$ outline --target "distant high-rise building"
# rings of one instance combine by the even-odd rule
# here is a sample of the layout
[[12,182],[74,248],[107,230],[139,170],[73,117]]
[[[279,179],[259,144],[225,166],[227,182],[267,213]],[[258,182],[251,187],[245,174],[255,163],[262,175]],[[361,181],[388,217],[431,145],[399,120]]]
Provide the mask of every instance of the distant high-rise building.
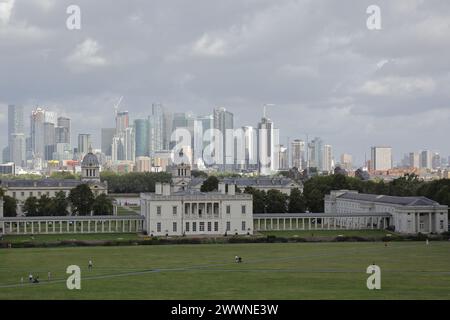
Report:
[[69,118],[63,117],[58,117],[57,121],[57,125],[55,128],[55,135],[56,143],[60,143],[69,144],[71,143],[71,133],[70,129],[71,125],[71,121]]
[[291,142],[291,165],[299,170],[300,170],[304,169],[306,165],[305,156],[305,143],[303,140],[297,139]]
[[163,144],[164,150],[168,150],[172,148],[173,147],[171,143],[171,137],[173,129],[173,115],[172,113],[167,111],[168,110],[164,110],[163,118],[164,120],[164,137]]
[[380,146],[376,146],[371,148],[371,170],[376,171],[384,171],[392,169],[392,148],[390,147]]
[[193,133],[194,131],[193,141],[194,157],[193,159],[195,165],[199,162],[203,163],[203,152],[206,146],[210,144],[213,138],[212,130],[214,126],[214,120],[212,115],[208,115],[204,116],[199,116],[195,119],[194,124],[194,128]]
[[89,134],[79,134],[78,137],[78,154],[83,155],[87,154],[89,152],[89,148],[92,146],[91,135]]
[[[8,137],[7,160],[15,163],[16,166],[22,166],[24,161],[26,160],[25,155],[25,142],[21,140],[24,139],[24,121],[23,106],[9,105],[8,108]],[[18,145],[14,145],[15,142]]]
[[[244,136],[243,151],[243,162],[239,157],[237,163],[240,169],[249,170],[254,170],[258,169],[257,143],[257,133],[254,127],[250,126],[244,126],[242,128]],[[238,156],[241,157],[241,155]]]
[[432,154],[430,150],[422,150],[420,154],[420,168],[428,169],[432,169]]
[[107,156],[112,156],[112,148],[113,138],[115,134],[116,130],[116,128],[102,128],[101,131],[101,149],[103,153]]
[[267,175],[277,170],[278,168],[278,159],[276,156],[277,152],[274,147],[278,145],[279,137],[275,129],[272,121],[264,114],[261,120],[258,124],[258,140],[257,144],[258,148],[258,167],[259,173],[263,175]]
[[332,148],[332,146],[328,144],[325,144],[323,147],[323,153],[322,166],[321,170],[330,172],[333,168],[334,164]]
[[353,166],[353,164],[352,155],[344,153],[344,154],[341,155],[340,160],[340,164],[343,169],[347,170],[351,170]]
[[288,158],[288,149],[282,145],[279,145],[278,152],[278,170],[280,170],[284,171],[289,169]]
[[136,119],[134,122],[135,133],[136,147],[136,157],[142,157],[149,156],[149,145],[150,147],[149,138],[149,132],[150,134],[149,125],[149,121],[146,119]]
[[133,127],[129,127],[125,130],[124,141],[124,145],[125,159],[122,160],[134,161],[133,162],[135,161],[136,149],[135,150],[136,144],[135,135],[135,131]]
[[323,142],[321,138],[320,137],[316,137],[308,144],[309,151],[308,153],[309,157],[308,164],[309,162],[309,167],[313,168],[317,168],[317,170],[322,171],[323,169]]
[[44,159],[47,160],[53,160],[53,154],[56,150],[55,128],[55,124],[50,122],[44,122]]
[[413,168],[420,168],[420,158],[418,153],[414,152],[410,152],[408,156],[408,167]]
[[164,107],[160,104],[152,104],[151,114],[148,119],[149,125],[149,132],[148,136],[149,142],[149,154],[152,155],[156,152],[164,150]]
[[150,157],[142,156],[138,156],[140,157],[136,157],[136,168],[137,172],[150,172],[152,167],[151,164],[151,159]]
[[[213,121],[214,129],[218,130],[222,133],[223,137],[223,141],[221,149],[222,156],[222,164],[218,165],[221,170],[233,170],[234,166],[234,162],[235,160],[233,155],[231,151],[227,153],[227,145],[226,130],[230,129],[234,129],[234,114],[222,107],[218,107],[214,109],[213,116]],[[234,145],[230,144],[228,147],[234,149]]]
[[31,149],[33,158],[38,159],[43,159],[45,154],[44,128],[45,118],[45,110],[41,108],[37,108],[31,112],[31,122],[30,126],[31,136]]
[[25,152],[26,148],[25,143],[26,143],[25,136],[23,133],[12,133],[10,139],[10,143],[11,149],[9,150],[10,162],[14,162],[15,166],[21,167],[24,166],[26,160],[26,156]]
[[126,128],[130,127],[129,126],[129,116],[128,111],[121,111],[116,113],[116,134],[119,134],[125,132]]
[[45,121],[43,122],[51,123],[55,126],[57,126],[58,122],[58,120],[57,113],[52,111],[45,111]]
[[433,153],[432,156],[432,169],[437,169],[441,168],[441,158],[439,153]]

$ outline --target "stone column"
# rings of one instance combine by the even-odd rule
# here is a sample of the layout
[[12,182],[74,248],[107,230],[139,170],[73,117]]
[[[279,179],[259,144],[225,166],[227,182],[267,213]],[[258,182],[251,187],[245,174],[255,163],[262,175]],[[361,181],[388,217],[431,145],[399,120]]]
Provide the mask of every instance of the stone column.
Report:
[[433,232],[432,219],[432,212],[430,212],[428,213],[429,219],[429,231],[430,233]]

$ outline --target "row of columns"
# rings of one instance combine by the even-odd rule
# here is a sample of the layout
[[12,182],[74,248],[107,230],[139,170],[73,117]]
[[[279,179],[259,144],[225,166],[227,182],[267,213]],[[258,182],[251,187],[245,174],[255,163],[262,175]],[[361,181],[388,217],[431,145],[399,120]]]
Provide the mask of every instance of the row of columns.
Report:
[[185,215],[186,214],[190,214],[199,215],[200,211],[201,208],[202,210],[202,215],[207,215],[205,214],[211,215],[213,214],[218,215],[219,213],[219,209],[220,207],[219,202],[185,202],[183,207]]
[[0,234],[52,234],[75,233],[112,233],[139,232],[143,231],[144,225],[144,221],[141,219],[120,219],[102,220],[91,219],[87,220],[76,220],[72,221],[62,220],[39,220],[27,221],[23,220],[11,221],[0,221]]
[[256,231],[262,231],[266,230],[270,231],[275,230],[343,230],[366,229],[386,229],[388,226],[388,217],[363,216],[365,217],[326,217],[284,218],[285,217],[270,218],[254,217],[254,226]]

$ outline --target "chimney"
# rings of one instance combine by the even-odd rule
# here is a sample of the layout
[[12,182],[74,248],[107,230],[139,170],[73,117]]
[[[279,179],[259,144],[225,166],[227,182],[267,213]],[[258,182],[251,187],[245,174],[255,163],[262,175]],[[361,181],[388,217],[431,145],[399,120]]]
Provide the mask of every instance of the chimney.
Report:
[[225,187],[225,183],[223,182],[219,182],[218,187],[218,189],[221,194],[225,194],[226,192],[225,193],[226,188]]
[[171,185],[168,183],[164,183],[162,186],[162,195],[165,196],[170,196],[171,192]]
[[235,195],[235,185],[233,184],[229,184],[228,187],[228,194],[231,195]]
[[156,182],[155,185],[155,194],[157,195],[161,195],[162,193],[162,183],[160,182]]

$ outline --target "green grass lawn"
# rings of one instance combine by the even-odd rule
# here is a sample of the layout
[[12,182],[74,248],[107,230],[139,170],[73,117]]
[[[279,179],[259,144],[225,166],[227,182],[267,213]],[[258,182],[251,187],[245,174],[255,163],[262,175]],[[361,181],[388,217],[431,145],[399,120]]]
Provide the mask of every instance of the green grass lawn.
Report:
[[[423,242],[391,242],[386,248],[382,242],[371,243],[359,242],[355,243],[280,243],[266,244],[180,245],[114,247],[80,247],[60,248],[0,249],[0,299],[450,299],[450,242],[431,242],[428,246]],[[82,270],[81,290],[67,290],[65,282],[67,265],[79,265]],[[370,291],[366,287],[366,267],[373,263],[381,267],[381,290]],[[26,283],[29,272],[40,276],[41,284]],[[243,263],[237,265],[234,261],[235,254],[243,257]],[[92,271],[87,271],[87,261],[93,259],[94,267]],[[53,281],[46,281],[48,270],[52,273]],[[19,284],[22,276],[25,284]]]
[[31,235],[4,235],[2,240],[15,243],[32,242],[48,242],[66,240],[132,240],[139,239],[138,233],[87,233],[83,234],[77,233],[79,234],[43,234],[31,236]]
[[138,215],[139,210],[140,212],[140,207],[132,207],[118,206],[117,209],[117,215]]
[[260,233],[264,235],[272,235],[280,237],[296,237],[294,236],[303,237],[312,237],[317,238],[332,237],[334,238],[340,235],[345,236],[373,237],[381,238],[388,234],[395,235],[395,233],[384,230],[283,230],[281,231],[261,231]]

